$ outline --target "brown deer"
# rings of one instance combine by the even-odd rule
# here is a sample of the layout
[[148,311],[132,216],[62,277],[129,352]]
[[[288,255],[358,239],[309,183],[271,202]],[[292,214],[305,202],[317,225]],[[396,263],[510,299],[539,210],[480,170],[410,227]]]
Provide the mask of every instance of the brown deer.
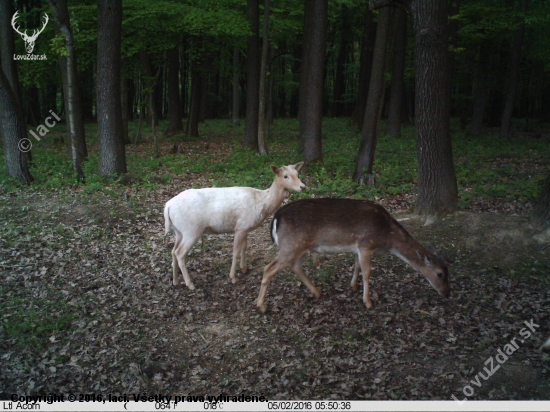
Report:
[[373,305],[369,293],[369,279],[371,271],[371,260],[374,253],[380,251],[387,251],[395,255],[422,273],[442,297],[449,297],[450,291],[447,266],[452,262],[446,254],[438,255],[424,248],[379,204],[366,200],[321,198],[301,200],[290,203],[278,210],[274,216],[271,226],[272,239],[279,247],[278,257],[264,268],[263,276],[257,305],[264,314],[266,310],[265,299],[270,282],[277,273],[286,268],[290,268],[308,288],[316,298],[320,297],[320,292],[302,270],[302,263],[307,251],[318,253],[356,253],[356,269],[351,283],[352,289],[357,289],[358,263],[363,275],[363,301],[369,310]]

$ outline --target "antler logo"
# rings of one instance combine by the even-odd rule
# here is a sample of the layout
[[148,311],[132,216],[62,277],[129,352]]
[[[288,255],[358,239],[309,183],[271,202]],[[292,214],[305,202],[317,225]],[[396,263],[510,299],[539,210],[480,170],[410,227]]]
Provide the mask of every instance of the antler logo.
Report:
[[49,20],[48,14],[44,13],[43,16],[43,23],[41,29],[34,29],[32,36],[27,35],[27,31],[21,32],[19,29],[19,24],[15,22],[17,21],[19,11],[15,11],[17,12],[13,15],[11,23],[14,30],[21,36],[25,43],[25,47],[28,54],[32,53],[34,48],[36,39],[45,28]]

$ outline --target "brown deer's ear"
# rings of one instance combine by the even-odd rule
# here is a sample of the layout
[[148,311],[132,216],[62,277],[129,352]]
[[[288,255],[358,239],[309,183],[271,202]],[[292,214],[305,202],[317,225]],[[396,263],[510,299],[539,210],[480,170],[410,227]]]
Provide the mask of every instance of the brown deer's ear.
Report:
[[272,165],[271,167],[271,171],[272,170],[274,174],[278,175],[279,171],[279,168],[276,166]]
[[303,167],[304,163],[303,161],[299,163],[294,165],[295,170],[298,171]]

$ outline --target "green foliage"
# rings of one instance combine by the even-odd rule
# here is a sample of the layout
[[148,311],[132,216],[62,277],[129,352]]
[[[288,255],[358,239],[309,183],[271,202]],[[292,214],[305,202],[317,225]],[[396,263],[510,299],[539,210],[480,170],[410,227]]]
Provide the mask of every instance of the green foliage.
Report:
[[14,340],[19,345],[25,347],[29,346],[40,349],[47,346],[50,338],[55,339],[55,335],[68,333],[74,318],[72,313],[58,291],[52,292],[58,295],[58,299],[33,299],[23,298],[16,296],[10,296],[3,299],[0,303],[0,313],[4,314],[1,325],[0,336],[4,335],[5,338]]
[[[186,175],[192,181],[195,176],[208,176],[214,186],[248,186],[264,189],[271,184],[273,177],[270,167],[298,163],[301,159],[298,135],[298,122],[294,119],[279,119],[271,126],[270,153],[264,157],[242,147],[243,126],[235,130],[227,120],[207,121],[201,128],[202,141],[192,140],[192,149],[186,154],[167,154],[158,158],[152,157],[152,146],[149,141],[128,146],[127,160],[129,172],[141,176],[135,184],[146,190],[170,183],[174,176]],[[414,128],[404,128],[401,138],[379,137],[374,168],[376,186],[361,186],[352,181],[360,136],[346,119],[324,119],[323,128],[324,164],[311,164],[300,176],[309,189],[299,194],[292,194],[295,199],[317,196],[364,198],[374,199],[416,193],[417,155]],[[456,173],[460,194],[460,207],[467,208],[475,198],[480,198],[527,202],[538,195],[545,170],[541,165],[529,169],[529,164],[542,165],[550,155],[550,149],[543,139],[501,140],[490,134],[470,138],[462,131],[455,131],[453,141]],[[30,170],[36,180],[30,188],[40,190],[56,190],[81,186],[86,193],[103,195],[108,192],[119,193],[115,179],[98,176],[97,130],[90,126],[88,132],[88,143],[92,152],[83,167],[87,182],[83,185],[77,182],[66,149],[53,141],[54,134],[37,142],[33,148],[34,163]],[[19,190],[22,186],[18,182],[6,178],[5,165],[1,166],[0,184],[4,192]],[[211,154],[208,143],[216,144],[225,143]],[[182,136],[173,136],[170,141],[182,141]],[[204,179],[199,179],[198,188],[203,185]],[[63,124],[55,130],[63,131]],[[166,142],[165,149],[173,143]]]

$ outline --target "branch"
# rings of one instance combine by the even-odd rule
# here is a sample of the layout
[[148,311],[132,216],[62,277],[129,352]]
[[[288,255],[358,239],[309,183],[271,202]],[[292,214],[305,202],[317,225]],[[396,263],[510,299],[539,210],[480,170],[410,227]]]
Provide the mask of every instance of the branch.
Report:
[[393,7],[402,7],[408,12],[406,13],[410,13],[410,1],[406,0],[369,0],[369,7],[371,10],[375,10],[386,6]]

